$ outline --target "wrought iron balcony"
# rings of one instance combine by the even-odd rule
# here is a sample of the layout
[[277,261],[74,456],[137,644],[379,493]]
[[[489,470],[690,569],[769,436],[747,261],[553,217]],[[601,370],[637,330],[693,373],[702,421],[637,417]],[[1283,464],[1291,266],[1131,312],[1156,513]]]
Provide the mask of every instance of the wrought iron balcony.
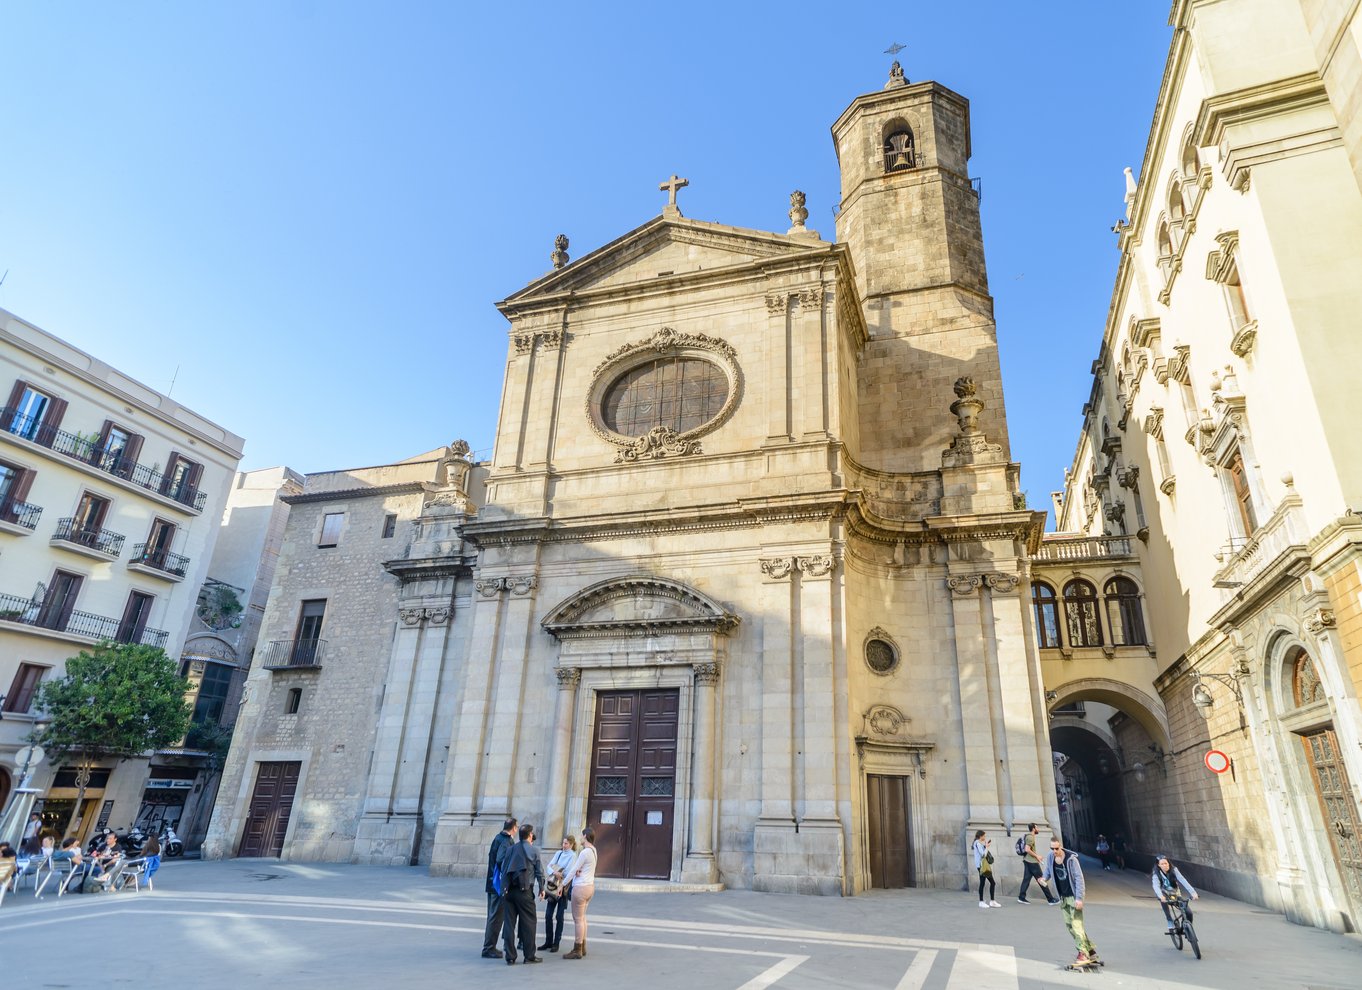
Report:
[[170,575],[184,578],[191,558],[171,552],[167,549],[150,546],[146,543],[134,544],[132,555],[128,561],[129,565],[138,564],[158,570]]
[[168,632],[151,628],[142,628],[140,635],[116,619],[76,610],[65,611],[59,607],[50,607],[41,602],[0,593],[0,620],[18,623],[33,627],[85,637],[93,641],[109,640],[163,648],[168,638]]
[[1038,561],[1063,561],[1128,557],[1134,555],[1130,536],[1111,536],[1051,537],[1047,535],[1033,558]]
[[46,426],[33,417],[19,413],[17,409],[7,407],[0,411],[0,429],[76,460],[90,467],[171,499],[190,508],[201,511],[206,501],[206,493],[182,483],[176,485],[163,474],[128,458],[121,450],[111,450],[107,443],[101,444],[97,436],[86,437]]
[[82,546],[116,559],[120,555],[125,538],[124,535],[101,529],[82,526],[73,518],[68,517],[59,520],[56,531],[52,538]]
[[265,669],[280,669],[321,667],[328,641],[319,639],[295,639],[293,640],[273,641],[266,647],[262,664]]
[[19,526],[31,531],[35,529],[42,511],[42,507],[14,500],[0,501],[0,523],[7,523]]

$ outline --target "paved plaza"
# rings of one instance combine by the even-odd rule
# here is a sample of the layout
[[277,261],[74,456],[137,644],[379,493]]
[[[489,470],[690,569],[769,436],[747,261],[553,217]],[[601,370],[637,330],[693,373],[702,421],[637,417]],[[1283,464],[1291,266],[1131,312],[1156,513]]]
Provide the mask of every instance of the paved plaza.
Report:
[[1008,898],[1001,909],[980,910],[970,893],[929,890],[881,892],[854,898],[769,895],[742,891],[695,894],[599,890],[593,904],[588,959],[575,963],[547,953],[543,966],[507,965],[479,957],[485,905],[481,881],[431,878],[422,870],[233,859],[225,862],[171,861],[160,871],[155,892],[56,896],[23,890],[0,905],[0,987],[10,990],[53,988],[240,988],[273,984],[301,988],[552,986],[561,990],[627,986],[754,990],[849,986],[895,990],[1014,988],[1087,985],[1180,988],[1357,988],[1362,970],[1362,937],[1336,935],[1291,924],[1275,914],[1211,895],[1203,896],[1197,918],[1205,958],[1174,950],[1162,931],[1162,917],[1142,874],[1091,874],[1087,914],[1089,931],[1109,965],[1101,974],[1067,973],[1061,967],[1074,953],[1058,909]]

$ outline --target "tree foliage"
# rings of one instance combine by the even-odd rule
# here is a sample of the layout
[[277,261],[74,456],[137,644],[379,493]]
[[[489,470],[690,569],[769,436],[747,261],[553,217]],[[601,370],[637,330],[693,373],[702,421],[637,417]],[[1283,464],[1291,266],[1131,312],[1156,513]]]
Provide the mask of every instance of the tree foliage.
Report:
[[132,644],[103,643],[66,661],[65,676],[41,685],[37,706],[52,720],[40,735],[40,744],[60,760],[76,754],[86,760],[101,756],[128,758],[173,745],[185,735],[192,711],[185,698],[191,684],[178,675],[174,661],[158,648]]

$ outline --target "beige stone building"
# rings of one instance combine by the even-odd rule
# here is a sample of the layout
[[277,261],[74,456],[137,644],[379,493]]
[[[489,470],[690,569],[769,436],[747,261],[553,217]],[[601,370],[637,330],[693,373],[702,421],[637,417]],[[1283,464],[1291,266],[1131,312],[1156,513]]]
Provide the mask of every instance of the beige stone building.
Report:
[[[1118,226],[1119,268],[1077,452],[1055,509],[1060,533],[1047,539],[1034,566],[1033,597],[1056,750],[1064,757],[1065,811],[1089,849],[1097,831],[1123,831],[1138,863],[1160,850],[1174,855],[1198,884],[1269,906],[1305,923],[1352,931],[1362,924],[1362,711],[1362,570],[1362,437],[1357,430],[1356,370],[1362,362],[1362,150],[1358,103],[1362,96],[1362,27],[1357,4],[1263,0],[1180,0],[1171,12],[1175,34],[1138,183],[1128,174],[1126,221]],[[1212,750],[1229,758],[1228,772],[1214,773]]]
[[[33,730],[35,693],[43,680],[63,676],[65,660],[104,639],[159,646],[175,657],[185,639],[218,532],[218,521],[243,447],[241,438],[39,328],[0,309],[0,457],[0,781],[0,808],[11,790],[13,757]],[[129,826],[137,815],[148,767],[146,760],[108,761],[94,769],[81,807],[77,809],[77,768],[43,764],[33,779],[47,824],[60,830],[71,819],[75,833],[84,835],[98,823]]]
[[[474,467],[461,446],[384,468],[311,476],[293,508],[256,666],[206,849],[212,854],[428,864],[434,873],[481,876],[487,843],[508,811],[539,824],[548,845],[564,830],[596,827],[603,875],[817,893],[964,882],[969,833],[1057,819],[1040,670],[1024,588],[1044,517],[1025,506],[1011,459],[976,194],[969,176],[969,103],[938,83],[908,83],[896,66],[884,89],[855,99],[832,126],[843,181],[836,242],[809,231],[803,193],[791,196],[789,228],[773,233],[687,219],[672,176],[661,215],[571,263],[561,237],[549,273],[498,304],[510,326],[496,450]],[[378,535],[394,516],[392,542]]]

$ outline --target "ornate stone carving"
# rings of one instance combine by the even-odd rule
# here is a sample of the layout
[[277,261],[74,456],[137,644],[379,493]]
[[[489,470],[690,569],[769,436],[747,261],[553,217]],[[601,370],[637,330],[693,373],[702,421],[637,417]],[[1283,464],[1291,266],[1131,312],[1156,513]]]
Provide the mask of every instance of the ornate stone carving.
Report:
[[950,411],[957,416],[961,434],[970,437],[979,434],[978,417],[985,404],[977,395],[977,387],[971,377],[961,377],[955,381],[953,388],[958,399],[950,405]]
[[792,227],[792,232],[805,230],[805,223],[809,215],[806,206],[806,196],[802,191],[796,190],[790,194],[790,205],[789,216]]
[[450,456],[462,459],[467,459],[471,452],[471,445],[465,440],[461,439],[457,439],[448,444],[448,449]]
[[409,626],[414,626],[419,624],[425,617],[425,610],[418,607],[404,607],[399,609],[399,617],[403,624]]
[[765,295],[765,301],[768,313],[773,314],[785,313],[787,307],[788,297],[785,293],[774,293]]
[[985,575],[985,581],[990,589],[999,594],[1010,594],[1016,591],[1020,582],[1019,575],[1001,572],[995,572]]
[[539,338],[542,348],[546,350],[557,349],[562,346],[565,340],[565,336],[564,331],[560,328],[556,328],[544,331],[537,335]]
[[520,332],[513,335],[512,339],[518,354],[528,354],[538,345],[544,349],[555,349],[561,347],[566,338],[564,332],[561,328],[553,328],[541,330]]
[[559,667],[555,669],[555,673],[560,689],[573,689],[579,684],[581,677],[581,672],[580,668],[572,667]]
[[700,662],[692,665],[695,683],[699,685],[715,685],[719,679],[721,666],[718,662]]
[[452,507],[462,511],[468,508],[468,498],[463,492],[456,490],[439,492],[430,501],[426,503],[426,507]]
[[1324,634],[1326,630],[1334,628],[1337,620],[1334,611],[1329,608],[1321,607],[1313,610],[1305,622],[1305,626],[1310,633],[1317,636]]
[[1219,248],[1208,253],[1206,261],[1206,278],[1225,285],[1232,273],[1239,241],[1238,231],[1228,231],[1218,235],[1215,240]]
[[570,259],[567,250],[569,246],[569,238],[564,234],[558,234],[555,239],[553,252],[551,254],[551,261],[554,269],[560,269],[567,265]]
[[431,624],[438,626],[446,624],[449,620],[451,615],[451,608],[442,606],[426,609],[427,617]]
[[760,559],[760,568],[767,577],[779,580],[789,576],[794,566],[794,558],[790,557],[778,557]]
[[827,576],[832,571],[834,564],[834,558],[830,555],[813,555],[815,556],[801,557],[797,558],[797,565],[803,574],[813,577]]
[[865,711],[863,716],[865,729],[868,735],[887,737],[892,737],[900,735],[910,720],[902,712],[893,706],[885,705],[875,705]]
[[979,590],[982,584],[982,579],[980,575],[956,575],[948,578],[948,585],[953,593],[958,596],[967,596]]
[[1231,339],[1230,346],[1233,353],[1242,358],[1248,356],[1253,349],[1258,331],[1258,324],[1256,320],[1252,320],[1238,329]]
[[475,588],[478,593],[486,598],[493,598],[506,587],[506,578],[492,578],[490,579],[479,579],[475,581]]
[[1118,501],[1112,503],[1105,508],[1104,516],[1108,521],[1118,525],[1122,525],[1124,521],[1125,511],[1125,506],[1124,502]]
[[1120,487],[1130,490],[1135,489],[1138,484],[1139,470],[1138,466],[1133,465],[1118,471],[1116,477]]
[[901,63],[896,60],[891,63],[888,81],[883,89],[889,89],[908,85]]
[[535,334],[527,332],[515,333],[512,338],[517,354],[528,354],[533,348],[535,340]]
[[799,293],[799,298],[801,305],[807,308],[816,308],[821,306],[823,297],[823,290],[821,286],[814,286],[805,289],[801,289]]
[[863,647],[865,661],[870,670],[877,674],[884,675],[891,673],[898,667],[900,659],[900,651],[890,634],[882,628],[877,626],[870,630],[866,637]]
[[512,595],[523,597],[537,587],[537,576],[532,575],[510,577],[502,579],[506,587]]
[[615,463],[626,463],[703,453],[702,445],[698,439],[684,439],[683,435],[666,426],[657,426],[643,436],[630,441],[619,450],[615,458]]

